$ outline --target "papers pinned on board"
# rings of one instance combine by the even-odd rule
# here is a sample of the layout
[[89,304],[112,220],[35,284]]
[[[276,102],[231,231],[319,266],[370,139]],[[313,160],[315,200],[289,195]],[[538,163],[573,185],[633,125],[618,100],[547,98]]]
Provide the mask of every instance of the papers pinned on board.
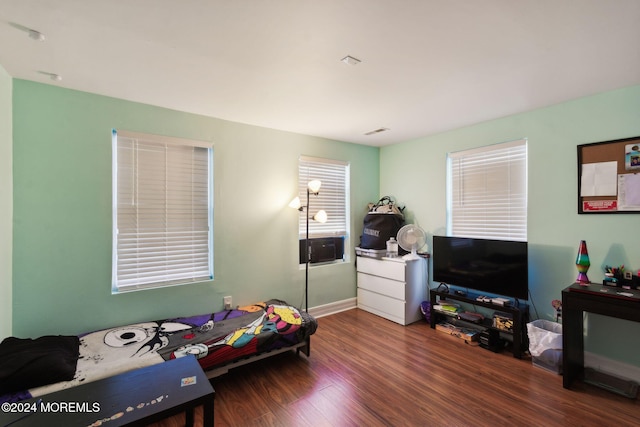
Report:
[[578,145],[578,213],[640,213],[640,136],[629,138]]
[[618,210],[629,210],[636,211],[640,210],[640,174],[620,174],[618,177]]
[[602,196],[616,196],[618,187],[617,161],[610,161],[608,162],[590,163],[582,165],[581,185],[581,197]]

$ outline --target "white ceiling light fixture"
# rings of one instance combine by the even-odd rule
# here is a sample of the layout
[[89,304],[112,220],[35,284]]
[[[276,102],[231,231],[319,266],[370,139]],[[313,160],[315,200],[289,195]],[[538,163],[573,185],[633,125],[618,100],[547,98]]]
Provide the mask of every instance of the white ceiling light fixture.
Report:
[[343,62],[343,63],[354,66],[360,63],[361,61],[358,59],[349,55],[348,55],[341,59],[341,62]]
[[62,77],[60,75],[53,73],[42,71],[38,71],[38,73],[44,75],[48,76],[51,80],[57,81],[61,81],[62,79]]

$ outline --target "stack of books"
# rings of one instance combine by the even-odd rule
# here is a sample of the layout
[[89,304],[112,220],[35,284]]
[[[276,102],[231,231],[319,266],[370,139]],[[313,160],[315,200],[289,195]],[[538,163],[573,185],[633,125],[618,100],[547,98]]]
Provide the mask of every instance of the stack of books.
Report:
[[469,343],[475,343],[479,342],[479,338],[480,334],[479,331],[472,329],[459,327],[446,322],[442,322],[436,325],[436,330],[446,333],[455,337],[460,338]]
[[452,315],[454,315],[460,311],[461,311],[460,305],[443,300],[440,300],[439,303],[433,306],[433,309],[438,311]]

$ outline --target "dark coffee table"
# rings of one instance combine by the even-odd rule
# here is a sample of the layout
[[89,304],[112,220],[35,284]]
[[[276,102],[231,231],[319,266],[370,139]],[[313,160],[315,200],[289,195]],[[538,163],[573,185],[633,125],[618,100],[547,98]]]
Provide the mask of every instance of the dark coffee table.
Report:
[[[0,412],[0,426],[10,425],[14,427],[54,425],[59,426],[83,426],[100,425],[106,427],[129,425],[145,425],[182,412],[186,412],[186,426],[193,426],[193,408],[203,405],[203,425],[212,427],[214,423],[214,390],[194,356],[187,356],[60,391],[15,404],[14,410],[20,409],[19,413]],[[31,405],[28,409],[23,405]]]

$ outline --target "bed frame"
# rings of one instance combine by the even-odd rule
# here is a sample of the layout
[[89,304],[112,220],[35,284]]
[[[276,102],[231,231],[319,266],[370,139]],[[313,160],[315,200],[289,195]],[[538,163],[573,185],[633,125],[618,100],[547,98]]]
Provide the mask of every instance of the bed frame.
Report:
[[[235,332],[259,327],[257,322],[264,321],[264,314],[251,317],[245,323],[242,318],[246,313],[233,317],[227,317],[229,313],[215,313],[175,319],[176,323],[188,328],[171,330],[161,337],[168,341],[173,336],[177,335],[173,344],[175,349],[165,351],[164,355],[159,353],[160,327],[166,320],[153,321],[155,336],[150,335],[146,329],[150,327],[145,323],[129,325],[101,330],[86,334],[79,338],[74,336],[76,342],[63,355],[59,352],[52,352],[47,371],[52,366],[59,371],[63,371],[64,375],[55,381],[25,385],[24,393],[36,396],[52,393],[62,389],[74,387],[84,381],[90,382],[104,378],[105,368],[99,368],[97,361],[104,361],[112,371],[109,376],[172,359],[182,357],[184,352],[195,355],[197,359],[203,352],[198,347],[203,342],[190,344],[193,332],[181,337],[182,331],[195,331],[217,318],[217,314],[223,315],[218,321],[223,329],[216,334],[205,328],[200,338],[218,340],[213,345],[227,345],[231,346],[245,336]],[[257,338],[249,338],[257,341],[246,351],[237,351],[227,350],[219,355],[209,353],[215,357],[206,360],[207,352],[203,354],[202,366],[207,378],[211,379],[226,374],[232,369],[294,350],[298,356],[301,351],[309,358],[311,336],[317,328],[317,321],[310,315],[304,318],[303,324],[310,328],[300,331],[305,335],[288,338],[279,338],[272,340],[277,335],[298,334],[297,329],[290,330],[288,322],[275,320],[269,328],[265,328],[265,333],[274,335],[265,336],[260,349]],[[77,355],[78,339],[85,340],[79,346],[88,350],[82,367],[74,366],[75,376],[65,370],[68,366],[67,359]],[[34,352],[34,349],[24,348],[24,342],[13,343],[13,351]],[[147,340],[139,340],[136,334],[144,327]],[[264,303],[276,305],[283,304],[288,306],[286,302],[273,299]],[[276,324],[280,324],[286,333],[282,334],[274,329]],[[132,355],[140,353],[144,358],[133,360]],[[240,344],[239,349],[247,343],[246,337]],[[226,357],[232,357],[228,362],[222,362]],[[39,378],[43,376],[36,372],[33,376]],[[68,337],[59,336],[56,342]],[[280,315],[272,308],[271,314]],[[248,354],[252,351],[262,351],[258,353]],[[122,359],[127,363],[117,364]],[[39,364],[32,369],[41,369]],[[234,339],[233,344],[225,341]],[[10,395],[2,394],[0,399]],[[22,388],[15,393],[23,393]],[[12,350],[4,348],[5,353]],[[169,318],[168,323],[175,322]],[[37,343],[39,349],[43,344]],[[293,343],[299,339],[303,341]],[[15,392],[7,389],[9,393]]]
[[298,355],[302,352],[308,357],[310,357],[310,336],[304,341],[296,344],[292,346],[284,347],[255,355],[248,356],[228,363],[224,365],[215,367],[209,370],[205,371],[205,373],[208,379],[212,379],[228,373],[229,370],[280,354],[290,351],[295,350]]

